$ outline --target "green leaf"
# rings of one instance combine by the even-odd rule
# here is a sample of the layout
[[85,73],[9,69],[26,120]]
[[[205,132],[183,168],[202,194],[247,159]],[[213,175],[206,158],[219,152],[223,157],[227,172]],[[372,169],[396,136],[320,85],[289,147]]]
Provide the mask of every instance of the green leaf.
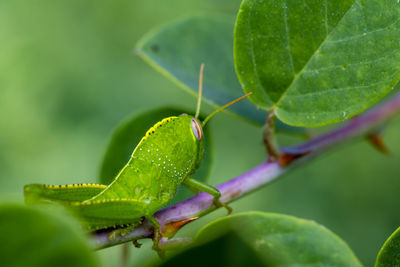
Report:
[[400,266],[400,228],[398,228],[385,242],[378,254],[375,265],[375,267],[396,267]]
[[[151,32],[147,35],[138,43],[137,48],[138,53],[142,58],[156,69],[192,94],[197,96],[198,79],[200,66],[203,62],[205,64],[204,75],[203,92],[204,100],[211,104],[221,106],[243,95],[243,92],[237,80],[234,67],[233,58],[233,34],[234,18],[223,16],[196,16],[182,19],[159,28]],[[266,114],[265,111],[259,110],[246,99],[230,107],[231,111],[242,117],[262,125],[264,123]]]
[[0,251],[1,265],[10,267],[17,266],[45,267],[57,266],[61,267],[80,266],[85,267],[98,266],[93,253],[89,247],[85,239],[86,233],[80,230],[77,223],[68,216],[57,209],[41,210],[17,204],[0,204],[0,228],[2,232],[0,239],[1,248]]
[[[185,110],[174,108],[160,108],[133,115],[117,127],[113,134],[106,150],[100,170],[100,182],[103,184],[110,184],[122,168],[128,161],[135,147],[138,144],[149,128],[162,119],[171,116],[177,116],[183,113],[192,114],[192,112]],[[205,154],[201,166],[193,176],[195,179],[206,182],[211,171],[213,159],[212,141],[210,134],[210,125],[207,125],[204,130],[205,140]],[[193,195],[190,191],[183,187],[179,187],[178,192],[173,199],[173,203],[181,201]]]
[[252,91],[251,101],[261,108],[267,110],[274,108],[278,118],[288,124],[298,126],[317,126],[340,121],[352,117],[370,106],[390,91],[400,79],[400,34],[400,4],[394,0],[343,0],[277,1],[243,0],[237,19],[234,38],[234,50],[236,71],[245,92]]
[[[261,262],[267,266],[362,266],[346,243],[337,236],[324,227],[313,222],[285,215],[257,212],[247,212],[225,217],[212,222],[201,229],[196,236],[195,240],[201,247],[210,242],[215,242],[220,243],[218,250],[221,254],[220,257],[226,258],[226,254],[230,255],[234,254],[236,258],[241,258],[240,254],[241,250],[235,248],[234,244],[230,242],[221,242],[221,238],[227,238],[232,240],[239,239],[249,248],[250,248]],[[247,254],[251,253],[245,248]],[[238,245],[243,247],[243,243]],[[225,244],[224,248],[221,244]]]

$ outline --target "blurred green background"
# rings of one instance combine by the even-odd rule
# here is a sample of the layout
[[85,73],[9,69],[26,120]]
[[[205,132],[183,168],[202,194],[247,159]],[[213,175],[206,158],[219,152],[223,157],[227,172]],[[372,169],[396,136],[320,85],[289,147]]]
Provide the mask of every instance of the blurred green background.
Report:
[[[194,110],[196,100],[156,72],[133,53],[133,48],[140,37],[155,26],[189,14],[218,13],[235,14],[239,7],[240,0],[164,0],[98,1],[2,0],[0,5],[0,194],[3,201],[10,199],[23,202],[22,187],[28,183],[44,183],[59,184],[89,182],[96,182],[100,163],[111,133],[121,120],[134,113],[160,106],[176,106]],[[279,212],[317,221],[342,237],[351,247],[364,264],[371,266],[383,241],[400,225],[400,215],[398,211],[400,182],[400,142],[399,138],[400,122],[400,117],[391,122],[383,134],[393,155],[387,157],[378,153],[365,142],[352,142],[320,157],[307,165],[293,171],[284,178],[234,203],[234,211],[257,210]],[[221,113],[212,121],[216,160],[210,183],[216,184],[231,178],[262,162],[265,156],[261,141],[261,129]],[[144,248],[139,250],[131,248],[130,262],[132,266],[140,266],[155,260],[155,253],[150,252],[150,242],[145,242]],[[120,247],[96,252],[105,266],[115,265],[119,260]],[[188,234],[213,218],[225,215],[225,211],[219,211],[194,223],[180,234]],[[283,141],[293,141],[293,137],[281,136]]]

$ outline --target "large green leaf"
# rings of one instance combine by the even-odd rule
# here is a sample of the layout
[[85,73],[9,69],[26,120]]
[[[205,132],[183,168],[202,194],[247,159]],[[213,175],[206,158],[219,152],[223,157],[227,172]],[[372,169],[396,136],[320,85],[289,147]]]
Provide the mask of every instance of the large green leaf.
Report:
[[16,204],[0,204],[0,228],[2,232],[0,239],[0,266],[14,267],[21,266],[39,267],[66,266],[66,267],[75,266],[89,267],[97,265],[94,255],[85,239],[86,233],[80,229],[73,219],[68,216],[57,209],[45,210],[38,210],[34,208]]
[[396,267],[400,266],[400,228],[398,228],[386,241],[379,252],[376,261],[375,266],[378,267]]
[[261,108],[268,110],[274,107],[278,118],[288,124],[298,126],[317,126],[344,120],[366,109],[390,91],[400,79],[400,6],[397,0],[309,0],[305,1],[289,0],[243,0],[235,26],[234,47],[235,63],[237,74],[245,92],[252,91],[251,101]]
[[[192,114],[186,110],[174,108],[159,108],[142,113],[133,115],[120,125],[117,127],[112,136],[104,156],[100,171],[100,182],[103,184],[108,184],[112,182],[115,177],[126,163],[127,163],[134,149],[149,128],[162,119],[171,116],[177,116],[183,113]],[[204,130],[205,140],[205,155],[201,166],[196,172],[193,177],[201,181],[206,182],[210,173],[212,166],[213,157],[212,142],[210,134],[210,125],[207,125]],[[173,203],[184,200],[193,194],[190,191],[183,187],[178,188],[178,192],[173,199]]]
[[[254,265],[275,266],[343,266],[347,267],[354,266],[362,266],[346,243],[337,236],[324,227],[313,222],[285,215],[257,212],[247,212],[222,218],[208,224],[199,231],[195,239],[198,245],[193,250],[207,254],[204,250],[204,246],[217,251],[218,257],[224,259],[229,258],[228,254],[235,259],[243,260],[242,250],[248,258],[252,253],[251,259]],[[182,254],[189,253],[192,258],[199,258],[199,261],[209,266],[218,266],[212,263],[217,260],[208,261],[205,259],[200,259],[200,255],[195,255],[192,250]],[[179,261],[183,256],[179,255],[167,262],[172,263],[176,260]],[[233,242],[239,242],[239,250]],[[229,266],[240,266],[237,263]],[[218,247],[214,246],[219,243]]]

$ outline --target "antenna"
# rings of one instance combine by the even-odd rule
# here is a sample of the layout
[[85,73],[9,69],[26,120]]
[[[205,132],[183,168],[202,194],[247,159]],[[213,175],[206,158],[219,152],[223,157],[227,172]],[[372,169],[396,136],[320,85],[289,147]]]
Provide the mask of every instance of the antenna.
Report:
[[198,94],[197,108],[196,109],[195,118],[197,119],[200,113],[200,109],[202,97],[203,78],[204,64],[205,63],[202,63],[200,69],[199,77]]
[[253,93],[251,92],[250,92],[246,94],[245,95],[238,98],[219,108],[213,112],[205,118],[202,124],[203,128],[205,126],[209,119],[217,113],[234,104],[251,95]]

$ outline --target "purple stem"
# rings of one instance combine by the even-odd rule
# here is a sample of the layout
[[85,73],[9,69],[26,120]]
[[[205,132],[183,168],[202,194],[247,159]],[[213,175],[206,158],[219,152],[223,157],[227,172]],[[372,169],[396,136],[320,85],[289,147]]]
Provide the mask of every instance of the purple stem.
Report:
[[[280,149],[282,152],[290,154],[302,154],[307,153],[307,155],[288,167],[283,167],[277,162],[265,162],[237,177],[217,186],[221,193],[220,201],[227,203],[237,199],[242,196],[249,193],[278,178],[287,171],[306,162],[312,157],[329,148],[339,144],[351,138],[364,135],[392,117],[400,112],[400,94],[398,94],[381,105],[363,114],[352,119],[348,123],[322,135],[301,144]],[[167,229],[171,224],[181,222],[203,216],[216,209],[213,203],[211,194],[201,193],[193,197],[184,201],[159,211],[154,215],[160,224],[162,231]],[[99,249],[139,239],[152,237],[154,229],[150,223],[146,221],[134,229],[128,235],[120,236],[113,240],[108,239],[109,231],[98,232],[94,234],[95,247]]]

